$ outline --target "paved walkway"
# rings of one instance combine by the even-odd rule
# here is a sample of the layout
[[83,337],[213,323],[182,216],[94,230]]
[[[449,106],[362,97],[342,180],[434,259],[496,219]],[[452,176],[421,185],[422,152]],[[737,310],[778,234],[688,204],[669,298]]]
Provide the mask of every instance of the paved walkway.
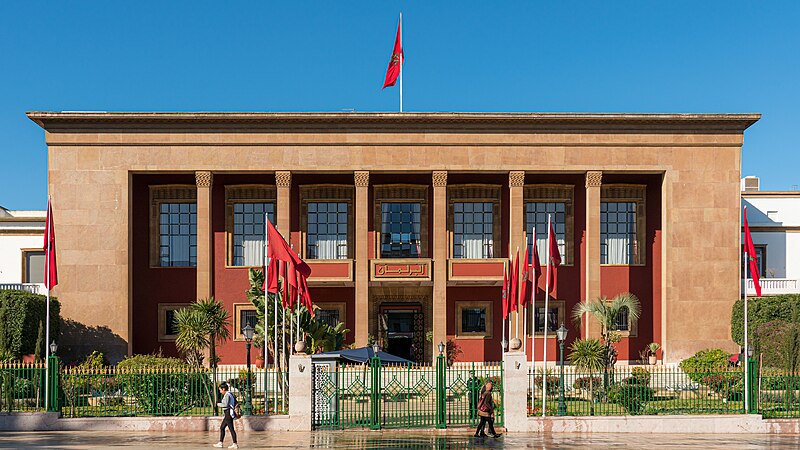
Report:
[[[364,430],[275,433],[239,433],[240,448],[284,449],[327,448],[358,449],[459,449],[544,448],[572,449],[597,448],[632,449],[681,449],[690,448],[730,450],[771,448],[792,449],[800,447],[800,435],[690,435],[682,434],[660,435],[614,435],[608,434],[580,435],[564,434],[544,436],[515,434],[505,435],[498,439],[470,437],[470,431],[465,429],[451,430],[445,432],[425,431],[389,431],[377,432]],[[168,448],[178,449],[211,448],[217,437],[215,433],[136,433],[116,432],[110,433],[88,432],[33,432],[29,433],[0,433],[0,448],[29,448],[94,449],[116,447],[131,449]],[[231,442],[229,436],[225,446]]]

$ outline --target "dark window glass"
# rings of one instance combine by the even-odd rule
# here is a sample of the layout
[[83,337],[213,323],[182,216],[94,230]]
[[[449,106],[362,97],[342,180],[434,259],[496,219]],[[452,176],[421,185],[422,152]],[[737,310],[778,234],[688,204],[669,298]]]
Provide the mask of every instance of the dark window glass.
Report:
[[275,222],[274,211],[275,207],[274,203],[234,203],[233,258],[233,266],[245,266],[256,267],[264,265],[265,223],[265,215],[268,215],[271,223]]
[[493,202],[456,202],[453,206],[454,210],[453,229],[453,258],[491,258],[493,254]]
[[629,331],[629,312],[627,307],[622,307],[619,312],[616,319],[616,331]]
[[601,264],[634,264],[637,247],[636,235],[637,229],[637,202],[601,202]]
[[241,328],[240,331],[248,324],[255,329],[257,321],[257,310],[247,310],[243,309],[239,311],[240,315],[240,324]]
[[24,283],[44,283],[45,251],[24,251],[25,263],[25,275]]
[[173,266],[180,266],[191,267],[196,266],[197,247],[196,226],[196,203],[161,203],[159,219],[159,245],[160,251],[159,256],[160,266],[164,267]]
[[533,240],[535,236],[540,265],[547,265],[548,237],[548,215],[550,215],[554,230],[560,254],[562,258],[562,262],[566,262],[565,257],[565,239],[566,223],[565,208],[566,204],[563,202],[529,202],[525,204],[526,212],[525,217],[526,221],[527,243],[532,264]]
[[[548,333],[553,332],[557,330],[559,326],[558,321],[558,307],[550,306],[549,309],[549,314],[547,318],[548,324]],[[544,327],[545,315],[544,317],[545,308],[542,306],[537,306],[535,310],[535,321],[536,325],[535,332],[538,333],[544,333]]]
[[470,307],[461,309],[462,332],[472,332],[481,333],[486,332],[486,312],[485,308],[473,307]]
[[340,322],[339,311],[338,309],[320,309],[316,311],[315,317],[317,321],[327,324],[334,327]]
[[348,255],[347,241],[348,217],[348,204],[344,202],[308,202],[307,258],[311,259],[346,259]]
[[381,258],[415,258],[420,257],[420,211],[421,207],[420,203],[396,202],[382,202],[381,207],[382,216],[381,235]]
[[165,310],[165,326],[164,335],[169,336],[173,336],[178,334],[177,325],[175,317],[176,310]]

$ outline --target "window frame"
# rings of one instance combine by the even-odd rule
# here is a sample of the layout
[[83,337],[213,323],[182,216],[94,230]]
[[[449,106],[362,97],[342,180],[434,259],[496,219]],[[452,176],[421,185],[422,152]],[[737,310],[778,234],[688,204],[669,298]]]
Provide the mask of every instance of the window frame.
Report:
[[[390,184],[386,185],[374,185],[374,224],[376,240],[376,245],[375,252],[377,259],[424,259],[429,258],[428,237],[429,239],[428,220],[428,185],[401,184]],[[382,205],[384,202],[395,203],[420,203],[420,251],[418,257],[403,258],[383,257],[381,247],[383,233],[382,210]]]
[[638,336],[638,319],[635,323],[630,320],[630,313],[628,316],[628,330],[610,330],[619,334],[623,338],[630,338]]
[[[566,300],[562,299],[552,299],[548,301],[548,307],[553,308],[553,307],[557,308],[557,321],[556,328],[558,328],[562,323],[567,325],[566,316]],[[525,312],[528,314],[528,327],[525,331],[527,337],[531,337],[531,333],[535,328],[535,315],[534,320],[530,320],[530,313]],[[545,307],[545,300],[537,300],[534,304],[534,308]],[[544,331],[534,333],[536,337],[544,337]],[[555,337],[555,331],[548,332],[548,336],[552,336]]]
[[21,262],[21,272],[20,277],[21,283],[26,284],[41,284],[45,283],[47,275],[46,270],[46,259],[45,259],[42,271],[43,271],[43,281],[40,283],[36,283],[29,280],[27,274],[28,270],[27,255],[31,253],[40,253],[46,256],[46,252],[41,248],[20,248]]
[[241,311],[254,311],[258,312],[255,305],[251,303],[234,303],[233,306],[233,322],[234,333],[233,340],[237,342],[244,342],[246,341],[243,334],[241,330],[243,325],[241,321]]
[[[303,185],[299,186],[301,202],[300,221],[301,243],[302,258],[312,261],[343,261],[352,260],[354,256],[354,186],[348,185],[324,184],[317,185]],[[308,207],[309,203],[331,203],[329,202],[342,203],[347,203],[347,257],[340,259],[311,259],[307,257],[308,233]]]
[[[482,184],[454,184],[447,187],[448,200],[447,204],[448,212],[447,222],[448,238],[448,258],[461,261],[468,260],[483,260],[499,258],[502,237],[501,198],[501,189],[500,185]],[[491,257],[481,258],[454,258],[455,248],[455,203],[492,203],[492,243],[493,253]]]
[[[529,241],[528,230],[527,203],[564,203],[564,214],[565,218],[564,231],[564,252],[561,263],[562,266],[572,266],[574,262],[574,185],[558,184],[533,184],[524,186],[523,225],[524,241],[527,247]],[[546,265],[546,261],[541,264]]]
[[[601,186],[601,203],[636,203],[636,239],[635,252],[633,256],[634,261],[628,264],[621,264],[601,263],[601,266],[619,266],[623,267],[638,266],[645,266],[647,261],[646,240],[645,241],[647,224],[646,219],[646,185],[636,184],[610,184]],[[598,245],[602,245],[602,230],[600,231],[601,239]],[[602,214],[600,224],[602,229]],[[601,252],[601,262],[602,260],[602,250]]]
[[[493,336],[493,301],[474,300],[476,301],[455,301],[456,339],[491,339]],[[464,332],[462,328],[462,318],[463,310],[469,308],[484,308],[486,312],[485,323],[485,332]]]
[[165,333],[166,329],[166,311],[178,311],[191,305],[191,303],[158,303],[158,315],[157,319],[158,327],[158,342],[175,342],[177,338],[177,334],[173,335],[168,335]]
[[163,203],[175,204],[194,203],[197,207],[197,191],[195,185],[187,184],[174,184],[170,185],[149,185],[150,210],[150,258],[149,265],[151,269],[196,269],[196,260],[194,266],[162,266],[160,259],[160,208]]
[[318,307],[318,310],[336,310],[339,315],[339,322],[345,324],[345,329],[347,326],[347,321],[346,312],[347,310],[345,302],[321,302],[314,305]]
[[277,190],[274,185],[262,184],[242,184],[240,185],[225,185],[225,233],[226,237],[225,264],[226,269],[240,269],[263,268],[263,265],[253,266],[238,266],[233,264],[234,256],[234,206],[238,203],[273,203],[273,219],[276,224],[278,219],[277,196]]

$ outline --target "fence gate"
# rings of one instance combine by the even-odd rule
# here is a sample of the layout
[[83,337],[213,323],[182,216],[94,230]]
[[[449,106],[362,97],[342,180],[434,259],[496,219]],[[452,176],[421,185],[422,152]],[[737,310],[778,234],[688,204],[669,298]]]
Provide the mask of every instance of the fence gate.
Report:
[[502,402],[502,366],[465,364],[447,367],[442,356],[435,366],[407,365],[385,365],[375,358],[364,364],[337,365],[313,364],[313,427],[318,428],[332,428],[336,429],[360,427],[373,429],[427,427],[444,428],[449,425],[475,425],[478,419],[476,407],[479,389],[490,378],[495,384],[496,424],[503,425]]

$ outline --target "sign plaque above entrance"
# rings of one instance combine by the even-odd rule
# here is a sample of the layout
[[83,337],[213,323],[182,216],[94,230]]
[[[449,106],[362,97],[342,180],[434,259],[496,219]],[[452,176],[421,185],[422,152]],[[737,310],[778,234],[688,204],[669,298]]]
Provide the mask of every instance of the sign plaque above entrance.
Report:
[[370,275],[371,281],[431,281],[431,259],[426,259],[414,258],[412,259],[385,259],[371,260]]

